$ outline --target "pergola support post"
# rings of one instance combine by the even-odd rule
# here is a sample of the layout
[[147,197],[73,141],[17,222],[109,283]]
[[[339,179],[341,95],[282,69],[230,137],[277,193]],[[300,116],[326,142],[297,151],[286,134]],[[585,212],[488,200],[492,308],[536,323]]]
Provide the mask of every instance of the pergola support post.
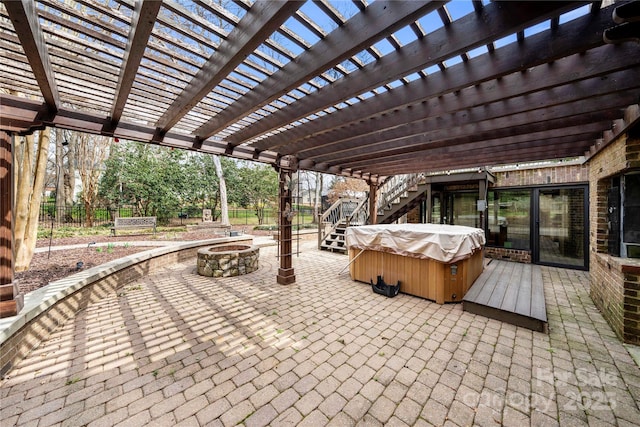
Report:
[[377,199],[378,185],[372,181],[369,181],[369,225],[373,225],[377,224]]
[[4,131],[0,131],[0,318],[8,317],[17,315],[24,305],[23,295],[19,293],[17,284],[14,280],[13,229],[13,169],[12,146],[12,135]]
[[478,207],[480,221],[479,228],[485,229],[485,235],[487,232],[487,227],[485,215],[487,211],[488,201],[487,202],[488,186],[489,184],[487,174],[485,173],[483,178],[478,181],[479,187],[478,201],[479,199],[481,206]]
[[297,169],[297,159],[293,156],[283,156],[277,163],[277,168],[279,175],[279,253],[280,266],[277,277],[277,283],[284,285],[295,283],[295,274],[292,262],[293,255],[292,234],[292,219],[294,215],[293,199],[292,195],[293,191],[293,184],[292,175]]
[[426,209],[425,216],[425,222],[428,223],[432,223],[432,212],[433,208],[432,193],[432,187],[431,182],[427,183],[426,196],[425,211]]

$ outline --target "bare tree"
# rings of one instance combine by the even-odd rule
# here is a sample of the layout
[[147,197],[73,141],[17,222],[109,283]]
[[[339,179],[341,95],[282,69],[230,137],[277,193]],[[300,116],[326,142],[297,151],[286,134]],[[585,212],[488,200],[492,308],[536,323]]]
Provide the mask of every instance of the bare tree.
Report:
[[219,189],[221,209],[221,216],[220,220],[222,225],[230,225],[228,210],[227,192],[226,183],[223,173],[223,171],[219,156],[215,155],[214,154],[213,159],[216,170],[216,174],[218,178],[219,182]]
[[313,223],[317,222],[320,213],[322,208],[321,203],[321,193],[323,185],[323,174],[315,171],[315,186],[314,209],[314,214]]
[[78,173],[82,182],[82,198],[85,209],[86,218],[85,220],[86,226],[92,227],[94,219],[94,212],[97,199],[99,182],[104,163],[108,156],[110,144],[110,138],[82,133],[74,133],[73,136],[76,140]]
[[36,245],[40,206],[42,199],[47,165],[50,136],[49,127],[34,134],[22,137],[16,137],[14,146],[16,159],[14,170],[16,186],[15,209],[16,213],[14,230],[15,244],[14,249],[15,271],[25,271],[29,267]]
[[364,196],[369,187],[365,181],[359,179],[344,177],[338,177],[334,182],[328,194],[328,199],[330,203],[333,203],[342,197],[353,198]]
[[73,204],[75,184],[75,148],[74,139],[66,137],[64,131],[60,129],[56,129],[55,134],[55,172],[56,180],[55,184],[56,192],[56,221],[72,222],[72,214],[70,210]]

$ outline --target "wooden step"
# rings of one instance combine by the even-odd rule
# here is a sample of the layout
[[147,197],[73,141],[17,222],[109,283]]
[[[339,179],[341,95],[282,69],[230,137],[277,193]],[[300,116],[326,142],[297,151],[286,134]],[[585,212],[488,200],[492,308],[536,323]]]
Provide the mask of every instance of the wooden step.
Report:
[[327,238],[324,243],[328,245],[338,246],[342,247],[345,246],[345,241],[341,239],[333,239]]
[[348,249],[344,246],[338,246],[331,244],[327,244],[323,243],[321,246],[321,250],[325,250],[334,252],[338,252],[346,254]]
[[544,287],[540,267],[535,265],[496,260],[492,260],[475,282],[463,299],[463,310],[540,332],[547,332],[547,320],[544,296]]

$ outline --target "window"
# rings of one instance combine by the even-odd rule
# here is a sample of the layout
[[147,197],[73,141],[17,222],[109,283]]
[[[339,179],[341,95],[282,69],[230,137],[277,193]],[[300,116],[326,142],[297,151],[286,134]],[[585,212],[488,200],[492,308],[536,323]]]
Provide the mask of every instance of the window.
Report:
[[531,190],[507,190],[499,191],[493,190],[488,192],[488,208],[487,213],[488,225],[487,246],[500,247],[511,249],[530,250],[530,221],[531,199]]
[[474,192],[475,193],[453,193],[452,198],[453,216],[451,224],[479,228],[483,228],[480,222],[480,216],[477,210],[477,204],[478,194]]

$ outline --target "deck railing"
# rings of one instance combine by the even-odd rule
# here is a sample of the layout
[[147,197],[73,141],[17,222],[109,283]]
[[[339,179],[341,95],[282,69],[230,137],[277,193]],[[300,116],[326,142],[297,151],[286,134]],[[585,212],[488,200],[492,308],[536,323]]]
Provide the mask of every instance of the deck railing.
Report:
[[351,218],[355,215],[354,221],[360,218],[362,214],[358,213],[362,204],[362,199],[342,198],[336,201],[324,214],[320,215],[318,223],[318,245],[319,249],[326,237],[332,233],[334,233],[339,225],[345,222],[349,222]]
[[364,225],[368,223],[370,214],[369,209],[369,199],[368,195],[360,199],[358,204],[351,214],[350,214],[346,220],[346,226],[357,225]]
[[[347,198],[336,201],[325,213],[320,216],[318,223],[318,247],[320,247],[325,238],[336,230],[340,224],[351,225],[364,225],[370,223],[369,196],[356,199]],[[388,178],[377,190],[377,201],[376,208],[378,213],[382,214],[387,207],[400,200],[400,198],[406,195],[408,191],[417,186],[424,177],[424,173],[399,175]]]
[[420,173],[416,174],[398,175],[388,178],[378,190],[378,196],[376,205],[378,214],[383,214],[385,209],[389,207],[394,203],[399,202],[400,198],[406,195],[409,190],[413,187],[416,187],[425,174]]

